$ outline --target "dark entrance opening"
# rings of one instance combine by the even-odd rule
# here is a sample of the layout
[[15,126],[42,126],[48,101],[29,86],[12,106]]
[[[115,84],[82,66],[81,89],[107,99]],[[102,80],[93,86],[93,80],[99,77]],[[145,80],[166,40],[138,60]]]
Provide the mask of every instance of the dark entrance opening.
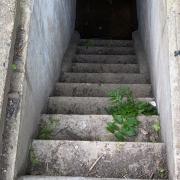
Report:
[[136,5],[136,1],[134,0],[77,0],[77,9],[76,26],[76,30],[80,32],[81,38],[94,38],[115,39],[132,39],[132,32],[137,29],[137,22]]

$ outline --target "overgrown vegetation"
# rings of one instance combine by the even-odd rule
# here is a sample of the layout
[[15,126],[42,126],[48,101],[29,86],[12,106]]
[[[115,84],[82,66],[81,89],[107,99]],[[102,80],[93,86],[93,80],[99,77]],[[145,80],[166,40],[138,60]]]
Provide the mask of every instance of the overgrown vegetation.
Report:
[[110,92],[110,94],[109,95],[112,103],[111,107],[106,111],[113,116],[113,121],[108,123],[107,126],[107,130],[115,135],[115,136],[119,141],[123,141],[127,140],[128,137],[136,136],[138,131],[138,127],[140,123],[137,118],[140,115],[157,115],[157,110],[154,106],[147,102],[135,100],[135,99],[131,90],[127,87]]
[[39,160],[37,158],[33,149],[31,147],[30,152],[30,159],[32,166],[36,166],[40,164]]
[[47,140],[51,139],[51,138],[53,131],[55,128],[57,124],[57,120],[55,120],[51,118],[47,121],[49,122],[45,122],[41,125],[40,130],[40,132],[38,138],[40,139]]

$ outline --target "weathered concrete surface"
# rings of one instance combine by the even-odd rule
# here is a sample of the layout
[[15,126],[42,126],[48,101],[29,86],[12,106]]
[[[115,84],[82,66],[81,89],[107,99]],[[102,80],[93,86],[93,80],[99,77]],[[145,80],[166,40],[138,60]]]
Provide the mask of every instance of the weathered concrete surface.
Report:
[[77,53],[80,54],[93,54],[102,55],[100,54],[105,55],[134,55],[135,53],[134,48],[132,47],[93,47],[79,46],[77,49]]
[[[49,98],[48,107],[48,112],[51,114],[107,114],[107,108],[109,108],[111,104],[111,103],[109,98],[99,97],[51,97]],[[153,99],[151,98],[138,98],[136,99],[149,102],[153,102]]]
[[[62,177],[58,176],[60,177],[56,176],[57,177],[49,176],[27,176],[23,177],[17,180],[122,180],[124,179],[116,178],[97,178],[81,177]],[[132,179],[126,178],[126,180],[141,180],[139,179]],[[145,178],[144,180],[146,180]],[[162,178],[161,180],[163,180]]]
[[64,73],[61,78],[60,81],[62,82],[79,83],[111,83],[128,84],[145,84],[150,82],[149,79],[149,77],[142,74],[136,73]]
[[136,57],[135,55],[76,55],[75,59],[74,57],[74,62],[85,63],[89,62],[90,63],[97,63],[112,64],[112,63],[115,64],[137,64]]
[[5,165],[3,171],[3,177],[0,179],[7,180],[15,180],[17,173],[23,173],[26,167],[26,162],[28,155],[30,143],[32,138],[36,131],[41,112],[48,97],[51,92],[56,80],[58,79],[63,56],[66,50],[73,32],[74,30],[75,6],[76,1],[72,0],[61,0],[63,1],[56,0],[52,1],[46,0],[40,0],[36,1],[30,0],[22,0],[20,3],[20,15],[21,19],[18,25],[18,27],[20,38],[17,39],[17,44],[18,50],[15,56],[14,63],[16,64],[11,81],[11,90],[18,100],[19,104],[18,108],[14,109],[14,103],[10,103],[6,110],[10,110],[10,116],[6,117],[7,122],[6,131],[4,135],[5,141],[3,158],[4,158]]
[[[35,140],[32,145],[32,149],[33,157],[36,158],[37,164],[32,163],[30,171],[32,175],[36,175],[75,176],[84,176],[110,178],[143,178],[147,179],[152,177],[157,178],[167,178],[166,161],[165,145],[160,143],[131,143],[109,142],[104,142],[72,141],[51,141]],[[161,177],[160,172],[163,168],[165,174]]]
[[151,76],[154,92],[156,98],[161,120],[162,132],[163,140],[167,143],[168,160],[170,176],[170,179],[180,179],[179,145],[180,140],[179,137],[179,133],[180,125],[179,127],[180,111],[180,83],[179,85],[180,79],[180,68],[178,50],[180,50],[180,30],[179,32],[180,24],[180,2],[177,0],[163,0],[159,1],[155,0],[143,0],[145,1],[137,0],[138,11],[139,27],[139,31],[144,49],[149,62],[151,72]]
[[[168,18],[169,16],[168,22],[169,50],[169,65],[170,73],[171,93],[171,101],[172,121],[174,133],[173,131],[173,143],[175,162],[175,173],[174,175],[176,179],[180,179],[180,138],[179,134],[180,130],[180,51],[177,55],[178,50],[179,52],[180,50],[180,1],[176,0],[176,1],[169,0],[168,5]],[[172,155],[171,153],[173,152],[169,151],[170,155]],[[171,158],[171,156],[168,157]]]
[[63,1],[56,0],[52,1],[46,0],[40,0],[34,1],[33,10],[31,20],[29,38],[29,45],[27,51],[26,68],[25,70],[26,78],[24,82],[23,103],[21,127],[19,134],[19,140],[16,164],[17,172],[24,169],[24,163],[27,158],[29,148],[29,144],[34,133],[36,129],[41,112],[48,97],[52,90],[54,84],[57,80],[59,76],[62,62],[63,56],[68,46],[71,37],[74,30],[75,6],[76,1],[72,0],[61,0]]
[[67,96],[88,97],[107,97],[111,91],[119,89],[125,87],[129,87],[133,93],[134,97],[152,97],[152,88],[150,84],[108,84],[82,83],[57,83],[54,91],[54,95],[59,96]]
[[99,46],[114,47],[112,46],[117,47],[126,47],[131,46],[132,48],[133,44],[133,41],[129,40],[109,40],[93,39],[81,39],[79,43],[80,46]]
[[5,109],[7,102],[7,95],[9,91],[10,78],[11,64],[13,59],[14,53],[15,34],[16,24],[16,0],[1,0],[0,3],[0,152],[1,154],[2,146],[2,136],[4,124],[5,114]]
[[138,73],[139,71],[139,66],[136,64],[104,64],[90,63],[86,62],[88,63],[73,63],[72,66],[72,72],[76,72],[93,73]]
[[[49,135],[48,139],[55,140],[81,140],[88,141],[86,140],[93,141],[117,141],[117,140],[113,134],[108,132],[106,128],[108,122],[112,122],[113,121],[113,117],[108,115],[42,115],[41,120],[40,129],[38,138],[41,138],[41,133],[44,129],[48,129],[52,132]],[[154,130],[153,125],[159,123],[159,117],[157,116],[141,116],[137,118],[140,122],[140,126],[138,127],[138,131],[137,136],[130,138],[129,138],[125,141],[134,142],[160,142],[160,140],[159,133]]]
[[[55,176],[57,177],[49,176],[27,176],[23,177],[17,180],[122,180],[124,179],[116,178],[97,178],[81,177],[61,177]],[[127,179],[126,177],[126,180],[133,180],[131,179]],[[132,179],[135,180],[141,180],[139,179]]]

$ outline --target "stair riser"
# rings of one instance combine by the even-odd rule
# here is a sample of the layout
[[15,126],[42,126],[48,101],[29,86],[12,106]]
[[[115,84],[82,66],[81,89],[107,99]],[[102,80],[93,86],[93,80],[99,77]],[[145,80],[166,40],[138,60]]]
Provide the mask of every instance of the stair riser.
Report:
[[[53,114],[102,114],[106,115],[107,113],[107,107],[108,109],[111,105],[109,98],[91,98],[93,97],[87,98],[89,97],[85,98],[81,97],[80,98],[76,97],[51,97],[50,99],[49,97],[48,108],[48,113]],[[142,98],[142,100],[148,101],[152,101],[152,99],[150,98],[146,99]]]
[[96,46],[111,47],[133,47],[133,41],[125,40],[92,40],[84,39],[80,41],[79,45],[82,46]]
[[75,62],[84,63],[96,63],[113,64],[137,64],[136,57],[137,56],[131,55],[77,55],[74,59],[73,61]]
[[59,141],[34,141],[32,145],[33,152],[35,157],[38,164],[32,165],[31,174],[40,175],[73,176],[95,177],[114,178],[144,178],[151,179],[152,173],[154,178],[160,178],[159,171],[166,168],[166,164],[165,160],[166,156],[165,150],[165,146],[161,144],[133,143],[119,143],[99,142]]
[[119,88],[128,87],[132,90],[134,96],[137,97],[151,97],[152,95],[152,89],[151,85],[145,84],[144,86],[143,84],[137,85],[132,85],[126,84],[128,85],[118,84],[97,84],[71,83],[58,83],[56,86],[55,91],[55,95],[58,96],[66,96],[89,97],[107,97],[108,95],[111,91],[119,89]]
[[139,68],[138,65],[132,64],[125,65],[111,64],[99,64],[83,63],[73,63],[72,66],[72,70],[73,72],[88,73],[137,73],[139,72]]
[[[88,141],[86,140],[95,141],[115,141],[117,140],[112,133],[110,133],[106,130],[107,124],[107,123],[112,121],[113,120],[112,116],[104,115],[70,115],[45,115],[43,116],[42,117],[41,124],[41,128],[42,130],[47,128],[47,127],[51,128],[51,132],[50,137],[49,135],[48,139],[57,140],[81,140]],[[137,119],[141,122],[139,128],[137,136],[130,138],[129,138],[125,141],[134,142],[160,142],[160,138],[158,133],[154,130],[153,125],[158,123],[159,121],[158,117],[157,116],[149,117],[142,116]],[[49,127],[49,122],[54,123],[56,124],[53,128]]]
[[149,83],[149,79],[142,74],[135,74],[131,73],[131,74],[126,73],[122,74],[112,73],[64,73],[62,76],[60,81],[62,82],[79,83],[112,83],[117,84],[115,83],[126,84],[145,84]]
[[113,48],[109,47],[85,47],[79,46],[77,49],[76,53],[79,54],[95,54],[99,55],[97,54],[102,55],[100,54],[105,55],[134,55],[135,53],[134,48],[128,47],[111,47]]

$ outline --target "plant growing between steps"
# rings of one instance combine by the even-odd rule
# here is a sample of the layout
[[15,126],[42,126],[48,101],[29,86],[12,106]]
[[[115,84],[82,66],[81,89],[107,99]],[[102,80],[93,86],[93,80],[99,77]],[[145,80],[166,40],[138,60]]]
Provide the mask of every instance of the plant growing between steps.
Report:
[[92,40],[88,40],[85,45],[87,49],[88,48],[94,46],[94,42]]
[[116,139],[120,141],[124,141],[128,139],[128,137],[136,136],[138,131],[138,127],[140,123],[137,118],[140,115],[157,115],[158,113],[156,108],[148,102],[140,101],[134,99],[132,91],[127,87],[126,87],[110,92],[110,94],[109,95],[112,103],[111,107],[107,109],[108,113],[112,115],[113,117],[113,121],[108,123],[107,126],[107,130],[115,135]]
[[40,131],[38,138],[40,139],[49,140],[51,138],[53,131],[53,130],[56,126],[58,122],[57,121],[57,120],[50,118],[48,122],[44,122],[41,124]]
[[31,147],[30,152],[30,159],[32,166],[36,166],[40,164],[40,163],[35,154],[33,149]]

